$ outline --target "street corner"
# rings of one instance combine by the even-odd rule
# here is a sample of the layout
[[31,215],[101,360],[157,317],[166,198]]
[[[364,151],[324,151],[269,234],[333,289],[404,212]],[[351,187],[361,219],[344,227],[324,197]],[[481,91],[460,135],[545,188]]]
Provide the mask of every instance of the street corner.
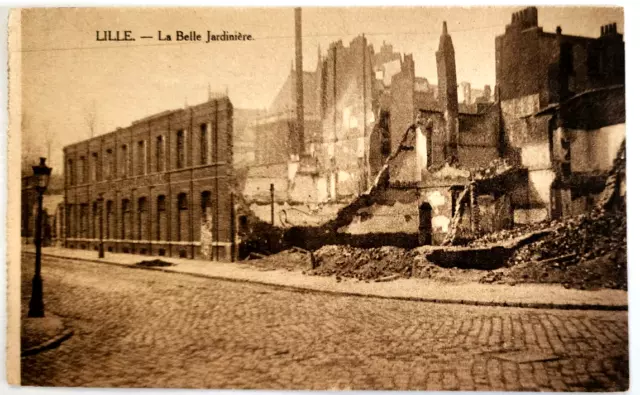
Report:
[[21,356],[32,355],[48,349],[54,348],[58,346],[73,335],[73,330],[67,322],[61,318],[48,312],[45,317],[23,317],[21,328]]

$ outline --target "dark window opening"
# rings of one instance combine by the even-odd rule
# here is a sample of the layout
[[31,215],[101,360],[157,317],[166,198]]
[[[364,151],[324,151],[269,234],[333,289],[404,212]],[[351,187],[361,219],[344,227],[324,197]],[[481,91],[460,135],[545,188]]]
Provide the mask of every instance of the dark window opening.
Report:
[[157,199],[157,210],[160,211],[165,211],[166,207],[165,206],[165,196],[163,195],[159,195]]
[[130,209],[129,200],[127,199],[123,199],[121,205],[121,214],[122,222],[121,231],[122,229],[121,235],[121,239],[126,239],[128,235],[128,221],[130,213]]
[[122,159],[121,168],[121,175],[122,177],[126,177],[128,173],[129,164],[128,162],[129,160],[128,149],[127,145],[122,145],[121,148],[121,161]]
[[185,153],[184,134],[184,130],[179,130],[177,133],[177,139],[176,143],[177,147],[176,166],[176,168],[180,169],[184,167],[185,163]]
[[207,124],[204,124],[204,123],[200,125],[200,148],[201,152],[200,159],[200,163],[203,164],[203,165],[207,163],[208,155],[208,135]]
[[113,201],[107,201],[106,206],[106,237],[110,239],[112,238],[112,227],[111,225],[113,217]]
[[166,208],[165,203],[165,196],[160,194],[157,198],[157,204],[156,227],[156,240],[162,240],[163,232],[163,224],[164,226],[163,220],[166,216],[165,212]]
[[138,144],[137,169],[137,173],[138,175],[142,175],[146,173],[146,157],[145,142],[143,141],[139,141]]
[[110,179],[115,173],[115,162],[113,156],[113,150],[111,149],[107,149],[106,152],[106,159],[105,157],[106,165],[103,169],[105,173],[104,178],[106,179]]
[[161,173],[164,169],[164,137],[162,136],[158,136],[156,142],[156,171]]
[[79,161],[79,169],[78,167],[79,181],[81,183],[86,183],[87,181],[86,161],[84,156],[80,156]]
[[246,215],[243,215],[239,217],[239,228],[240,232],[244,233],[248,232],[248,219]]
[[99,167],[99,162],[98,153],[93,151],[92,156],[92,181],[100,181],[100,175],[101,173]]
[[178,196],[178,209],[181,210],[188,210],[188,204],[187,197],[186,193],[180,193]]
[[75,174],[74,170],[73,161],[74,160],[70,159],[67,162],[68,184],[70,185],[74,185],[75,183]]
[[201,207],[202,213],[206,213],[207,209],[211,207],[211,192],[209,191],[203,191],[201,194]]
[[137,239],[143,239],[144,227],[144,221],[146,217],[147,207],[147,201],[145,197],[141,197],[138,199],[137,232]]
[[93,202],[92,209],[92,225],[93,223],[91,237],[94,238],[98,237],[99,232],[98,209],[98,204],[97,202]]

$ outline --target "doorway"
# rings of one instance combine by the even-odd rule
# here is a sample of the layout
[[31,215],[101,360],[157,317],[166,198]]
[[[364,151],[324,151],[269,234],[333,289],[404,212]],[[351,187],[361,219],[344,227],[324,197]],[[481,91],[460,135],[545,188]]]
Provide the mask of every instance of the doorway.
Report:
[[424,201],[419,207],[419,245],[432,245],[432,208],[430,204]]

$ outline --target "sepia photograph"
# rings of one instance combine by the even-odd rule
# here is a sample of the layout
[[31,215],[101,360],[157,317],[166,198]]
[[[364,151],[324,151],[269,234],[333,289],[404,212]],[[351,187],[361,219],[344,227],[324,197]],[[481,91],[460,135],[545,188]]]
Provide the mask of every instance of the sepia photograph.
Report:
[[469,7],[204,7],[14,8],[9,15],[9,192],[14,198],[8,208],[8,376],[11,385],[43,387],[305,390],[621,392],[629,390],[629,361],[626,172],[625,20],[622,6],[487,6]]

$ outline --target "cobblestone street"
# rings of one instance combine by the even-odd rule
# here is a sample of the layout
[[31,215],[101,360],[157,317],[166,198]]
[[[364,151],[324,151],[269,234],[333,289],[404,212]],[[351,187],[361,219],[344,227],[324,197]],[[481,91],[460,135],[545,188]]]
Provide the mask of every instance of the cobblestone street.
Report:
[[[186,275],[124,268],[110,265],[44,257],[43,272],[46,309],[69,321],[76,334],[57,348],[22,359],[22,385],[57,386],[304,389],[489,390],[621,391],[628,388],[628,345],[627,312],[529,309],[454,305],[297,292],[267,286],[199,278]],[[29,298],[34,256],[23,255],[23,298]]]

